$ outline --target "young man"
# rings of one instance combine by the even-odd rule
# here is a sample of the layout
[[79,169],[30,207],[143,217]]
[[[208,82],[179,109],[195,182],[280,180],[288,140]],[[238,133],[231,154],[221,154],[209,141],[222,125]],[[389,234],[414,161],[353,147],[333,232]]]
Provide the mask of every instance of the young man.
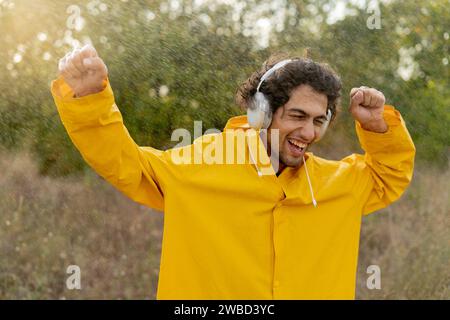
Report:
[[[355,88],[351,90],[350,111],[355,120],[357,134],[365,155],[353,154],[339,161],[324,160],[305,150],[322,136],[325,128],[334,117],[341,87],[340,79],[328,67],[306,59],[283,60],[280,64],[269,63],[242,85],[237,94],[239,104],[248,108],[249,119],[243,116],[230,119],[223,133],[201,137],[190,145],[163,151],[136,145],[124,125],[107,78],[107,68],[92,46],[87,46],[65,56],[59,63],[60,77],[52,83],[52,92],[63,123],[70,137],[89,165],[114,186],[135,201],[164,212],[164,229],[157,299],[354,299],[361,217],[388,205],[400,197],[412,178],[415,148],[399,112],[386,104],[382,92],[367,87]],[[196,161],[215,148],[226,144],[223,150],[234,153],[243,142],[246,151],[242,161],[222,162]],[[249,134],[240,140],[239,132],[256,132],[249,124],[256,129],[268,127],[268,152],[250,152],[254,143],[259,144],[259,135]],[[273,153],[267,171],[267,162],[269,153]],[[275,139],[269,132],[278,132]]]

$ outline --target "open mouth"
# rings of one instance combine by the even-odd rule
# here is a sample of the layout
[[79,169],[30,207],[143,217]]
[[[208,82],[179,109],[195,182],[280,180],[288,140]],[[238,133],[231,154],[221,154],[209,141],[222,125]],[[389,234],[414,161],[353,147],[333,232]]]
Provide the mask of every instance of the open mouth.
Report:
[[302,156],[307,146],[307,144],[291,138],[288,138],[287,141],[288,141],[289,149],[293,155],[297,157]]

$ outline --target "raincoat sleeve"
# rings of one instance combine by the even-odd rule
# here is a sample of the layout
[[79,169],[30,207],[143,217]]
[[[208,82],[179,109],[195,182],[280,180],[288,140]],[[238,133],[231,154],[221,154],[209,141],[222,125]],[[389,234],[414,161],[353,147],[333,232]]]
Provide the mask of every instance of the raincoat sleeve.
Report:
[[365,192],[362,196],[363,205],[362,214],[366,215],[387,206],[398,199],[406,189],[412,179],[415,153],[415,147],[402,118],[399,112],[393,106],[385,105],[383,116],[389,127],[388,131],[384,133],[378,133],[365,130],[356,121],[356,130],[361,146],[365,152],[363,157],[364,163],[361,167],[363,168],[363,184],[366,186],[361,189]]
[[163,211],[163,194],[161,186],[161,180],[157,174],[158,170],[163,170],[165,163],[163,152],[149,147],[139,147],[133,140],[123,123],[122,115],[115,103],[112,88],[107,80],[105,90],[98,93],[79,98],[73,98],[73,92],[61,77],[52,82],[51,90],[61,119],[71,139],[87,163],[101,176],[134,201],[158,210]]

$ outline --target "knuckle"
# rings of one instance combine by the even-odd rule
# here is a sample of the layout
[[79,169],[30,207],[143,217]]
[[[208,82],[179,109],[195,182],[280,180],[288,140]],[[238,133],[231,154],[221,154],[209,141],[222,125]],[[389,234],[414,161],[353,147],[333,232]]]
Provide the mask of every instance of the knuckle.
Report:
[[64,70],[60,73],[62,74],[64,78],[71,78],[71,75],[65,70]]
[[71,61],[72,63],[76,63],[79,58],[79,56],[80,55],[77,54],[73,55]]
[[74,65],[70,65],[69,67],[68,65],[67,71],[71,73],[71,74],[76,76],[76,75],[80,73],[76,70],[77,69],[72,66]]
[[71,76],[72,75],[70,71],[67,69],[65,69],[61,72],[66,76]]

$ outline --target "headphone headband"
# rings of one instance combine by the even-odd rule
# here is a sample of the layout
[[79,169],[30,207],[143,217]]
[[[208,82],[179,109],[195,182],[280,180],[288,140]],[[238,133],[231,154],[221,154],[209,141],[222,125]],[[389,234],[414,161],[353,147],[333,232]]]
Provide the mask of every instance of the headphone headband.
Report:
[[265,80],[277,70],[283,67],[287,64],[295,60],[291,59],[285,59],[275,64],[274,66],[264,73],[264,74],[261,78],[259,83],[257,87],[257,92],[259,92],[260,87]]

